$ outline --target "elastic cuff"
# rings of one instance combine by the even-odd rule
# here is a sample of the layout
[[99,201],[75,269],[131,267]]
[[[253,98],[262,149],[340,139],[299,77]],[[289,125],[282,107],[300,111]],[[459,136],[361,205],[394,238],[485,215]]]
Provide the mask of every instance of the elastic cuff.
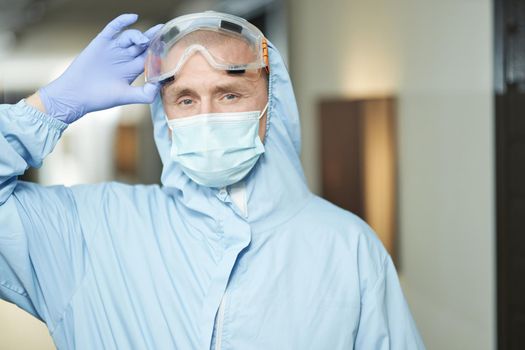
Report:
[[68,126],[68,124],[63,122],[60,120],[46,114],[42,112],[30,105],[26,103],[26,99],[23,99],[17,103],[16,106],[24,110],[24,114],[32,118],[40,121],[61,132],[65,130]]

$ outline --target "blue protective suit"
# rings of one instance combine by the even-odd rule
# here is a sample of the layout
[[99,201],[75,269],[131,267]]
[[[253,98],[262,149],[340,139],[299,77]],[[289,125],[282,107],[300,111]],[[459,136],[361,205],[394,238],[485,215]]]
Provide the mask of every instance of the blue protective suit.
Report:
[[290,78],[279,54],[270,43],[269,105],[265,153],[240,185],[221,190],[201,187],[190,181],[169,158],[170,142],[159,96],[152,106],[155,139],[163,162],[162,187],[111,183],[92,185],[45,187],[16,180],[29,166],[38,167],[57,143],[66,125],[21,102],[0,107],[0,297],[15,304],[45,322],[58,349],[236,349],[422,349],[423,345],[402,293],[392,261],[373,232],[362,220],[314,195],[307,188],[300,162],[300,132],[299,117]]

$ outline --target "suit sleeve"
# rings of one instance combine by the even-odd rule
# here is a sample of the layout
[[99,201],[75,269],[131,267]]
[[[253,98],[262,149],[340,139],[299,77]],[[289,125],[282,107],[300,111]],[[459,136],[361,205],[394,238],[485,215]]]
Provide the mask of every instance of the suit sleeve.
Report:
[[356,349],[375,349],[379,350],[396,349],[412,349],[417,350],[425,348],[409,309],[403,294],[394,265],[389,255],[385,255],[376,280],[362,296],[360,321],[355,346]]
[[84,274],[85,245],[74,198],[69,188],[62,186],[45,187],[36,184],[18,181],[17,177],[30,167],[40,167],[45,157],[51,152],[61,136],[67,125],[31,107],[23,100],[15,105],[0,105],[0,298],[15,304],[46,323],[51,332],[60,321],[65,308],[79,284]]

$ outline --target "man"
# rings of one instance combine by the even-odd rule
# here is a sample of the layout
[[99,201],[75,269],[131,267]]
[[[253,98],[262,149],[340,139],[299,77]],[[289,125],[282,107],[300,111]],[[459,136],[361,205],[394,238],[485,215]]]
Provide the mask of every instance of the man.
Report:
[[[419,349],[424,348],[400,288],[392,261],[371,229],[358,218],[308,192],[299,158],[300,144],[299,116],[289,76],[278,52],[255,27],[238,17],[211,12],[178,17],[161,28],[155,27],[144,33],[123,29],[137,20],[135,15],[122,15],[110,23],[87,47],[61,77],[19,104],[0,108],[0,296],[45,321],[58,349]],[[30,166],[38,166],[57,143],[65,127],[88,112],[128,103],[152,103],[153,132],[163,164],[162,187],[108,183],[97,185],[43,187],[15,179]],[[140,74],[145,63],[147,84],[142,88],[129,85]]]

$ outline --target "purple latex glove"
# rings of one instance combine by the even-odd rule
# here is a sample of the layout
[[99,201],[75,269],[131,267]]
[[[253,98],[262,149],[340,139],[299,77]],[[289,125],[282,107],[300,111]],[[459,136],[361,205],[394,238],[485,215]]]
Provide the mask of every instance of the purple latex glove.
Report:
[[143,33],[133,29],[121,31],[126,27],[136,22],[138,16],[134,14],[123,14],[110,22],[90,43],[71,64],[61,76],[38,91],[48,114],[68,124],[72,123],[87,113],[126,104],[139,103],[151,103],[158,92],[158,84],[146,84],[140,87],[129,86],[143,71],[146,51],[150,40],[163,25],[158,25]]

